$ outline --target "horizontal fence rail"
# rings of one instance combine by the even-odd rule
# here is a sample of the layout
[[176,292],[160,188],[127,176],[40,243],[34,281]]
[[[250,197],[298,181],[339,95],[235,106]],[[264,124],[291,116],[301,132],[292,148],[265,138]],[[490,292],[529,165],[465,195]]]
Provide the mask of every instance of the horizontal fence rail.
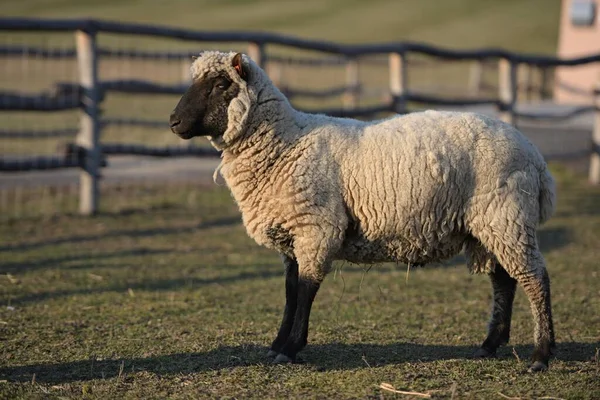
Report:
[[[88,192],[82,189],[81,198],[88,204],[79,208],[83,214],[91,214],[96,211],[99,168],[106,165],[105,155],[125,154],[161,157],[181,156],[216,157],[219,153],[211,149],[192,147],[156,147],[100,142],[100,130],[110,126],[136,126],[150,128],[168,128],[167,116],[164,121],[134,118],[103,118],[100,106],[109,92],[140,95],[182,95],[189,85],[189,77],[176,84],[167,84],[141,79],[99,79],[97,71],[99,59],[126,58],[140,60],[189,61],[198,51],[151,51],[101,48],[97,46],[96,36],[101,33],[149,36],[195,42],[240,43],[248,45],[248,55],[264,68],[291,65],[301,67],[346,67],[346,85],[316,89],[294,88],[280,83],[279,87],[287,97],[293,99],[297,97],[319,99],[342,98],[344,106],[340,108],[325,108],[305,111],[344,117],[368,118],[386,113],[409,113],[409,104],[435,106],[494,106],[504,121],[515,125],[516,119],[557,121],[571,119],[585,113],[596,112],[596,121],[591,150],[590,180],[600,184],[600,103],[576,107],[564,113],[525,112],[517,108],[519,91],[540,91],[540,96],[546,96],[548,71],[552,68],[577,66],[600,62],[600,54],[567,59],[510,52],[502,49],[448,50],[420,43],[404,42],[361,45],[340,44],[261,32],[206,32],[159,26],[96,20],[44,20],[24,18],[0,18],[0,31],[75,32],[77,46],[73,49],[26,46],[0,46],[0,58],[25,57],[56,59],[71,59],[77,63],[79,80],[75,82],[56,82],[50,91],[28,93],[0,89],[0,111],[23,111],[52,112],[77,109],[81,110],[80,127],[34,131],[0,128],[0,138],[34,139],[56,137],[75,137],[77,144],[67,144],[61,156],[9,160],[0,158],[0,171],[16,171],[67,168],[82,168],[82,182],[87,182]],[[414,55],[431,57],[442,62],[466,61],[471,63],[470,96],[434,96],[410,89],[407,68],[434,63],[413,58]],[[358,60],[370,65],[387,68],[389,76],[389,88],[380,90],[364,87],[360,80]],[[499,82],[497,96],[480,96],[478,91],[486,85],[482,82],[483,67],[495,69]],[[280,56],[267,53],[266,47],[272,45],[324,53],[323,57]],[[532,67],[541,70],[542,82],[536,86],[528,80],[523,84],[518,81],[518,70],[525,66],[528,78]],[[367,94],[381,98],[379,104],[360,107],[358,99]]]
[[0,30],[20,31],[60,31],[64,32],[81,31],[92,34],[100,32],[109,33],[151,36],[201,42],[230,43],[249,43],[279,45],[348,56],[360,56],[377,54],[394,53],[404,54],[408,52],[455,60],[495,58],[503,58],[515,63],[523,63],[539,66],[571,66],[588,64],[600,61],[600,54],[568,59],[561,59],[547,56],[519,54],[501,49],[469,50],[449,50],[419,43],[407,42],[360,45],[345,45],[325,41],[309,40],[276,34],[260,32],[208,32],[188,30],[170,27],[96,20],[46,20],[23,18],[0,18]]

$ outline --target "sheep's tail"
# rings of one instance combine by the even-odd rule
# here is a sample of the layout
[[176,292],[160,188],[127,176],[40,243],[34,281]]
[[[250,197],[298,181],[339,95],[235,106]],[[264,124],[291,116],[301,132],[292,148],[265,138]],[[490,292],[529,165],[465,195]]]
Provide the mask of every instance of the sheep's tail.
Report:
[[542,224],[548,220],[552,215],[554,213],[556,201],[555,182],[548,169],[544,168],[540,173],[539,209],[539,223]]

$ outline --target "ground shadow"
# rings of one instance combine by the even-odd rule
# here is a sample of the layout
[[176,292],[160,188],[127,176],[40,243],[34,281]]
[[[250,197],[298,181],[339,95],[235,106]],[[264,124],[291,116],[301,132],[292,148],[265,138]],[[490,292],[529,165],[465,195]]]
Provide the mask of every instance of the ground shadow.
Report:
[[89,253],[73,255],[69,255],[62,257],[54,257],[29,261],[25,261],[1,264],[0,269],[0,273],[19,273],[19,272],[39,270],[54,268],[66,268],[61,264],[70,263],[66,269],[71,270],[93,268],[97,266],[95,263],[100,261],[124,257],[133,256],[158,255],[172,252],[171,250],[163,249],[154,249],[141,247],[127,250],[102,253]]
[[[146,371],[164,376],[217,370],[254,365],[268,365],[272,362],[266,356],[267,347],[249,345],[225,346],[203,353],[182,353],[143,358],[99,360],[86,360],[58,363],[52,363],[5,367],[0,368],[0,379],[18,382],[30,382],[34,374],[36,382],[54,384],[97,379],[108,379],[120,376],[124,378],[129,374],[138,371]],[[469,359],[475,350],[476,346],[453,346],[400,343],[388,345],[331,343],[320,345],[311,345],[303,353],[306,362],[305,366],[319,371],[336,370],[349,370],[397,364],[455,359]],[[594,355],[600,343],[586,343],[566,342],[558,344],[557,359],[564,361],[589,361]],[[523,358],[529,357],[532,350],[532,346],[515,346],[515,351]],[[499,358],[514,357],[511,346],[499,352]]]
[[[109,292],[115,292],[126,293],[129,289],[136,290],[159,291],[168,291],[179,290],[183,288],[198,288],[215,283],[222,284],[227,284],[241,281],[259,279],[266,279],[274,277],[284,276],[283,268],[278,264],[253,264],[253,271],[243,271],[237,274],[228,276],[219,276],[207,278],[185,277],[175,279],[143,280],[136,282],[125,283],[91,288],[83,287],[75,289],[59,290],[27,294],[11,298],[11,305],[23,305],[28,303],[60,298],[76,295],[90,295]],[[213,266],[215,270],[225,269],[229,266],[217,264]]]
[[566,227],[562,226],[556,227],[543,227],[539,229],[537,233],[539,246],[542,252],[547,252],[553,250],[558,250],[572,242],[572,235],[570,231]]
[[[176,290],[182,287],[198,287],[215,283],[225,284],[243,280],[261,279],[282,276],[282,270],[279,263],[252,265],[252,271],[242,272],[236,275],[203,279],[186,277],[174,279],[154,280],[143,280],[133,283],[57,291],[41,292],[10,298],[13,305],[58,298],[80,294],[89,294],[109,292],[125,292],[129,289],[156,290]],[[60,267],[61,263],[76,261],[80,259],[87,262],[80,265],[70,265],[68,269],[83,268],[92,265],[88,261],[139,255],[151,255],[170,252],[167,250],[139,248],[123,251],[103,254],[77,255],[28,262],[8,263],[0,266],[0,272],[7,273],[15,273],[25,269],[29,270],[53,267]],[[205,228],[240,223],[237,218],[218,220],[201,224],[195,227],[177,228],[162,228],[138,231],[134,230],[112,231],[103,236],[148,236],[182,232]],[[557,228],[542,229],[538,232],[541,251],[547,251],[561,248],[570,242],[570,235],[568,230],[562,226]],[[379,273],[406,268],[390,263],[375,266],[359,264],[343,264],[341,268],[345,271],[353,272],[374,270]],[[461,254],[451,259],[435,263],[428,264],[425,268],[440,268],[453,267],[465,265],[465,256]],[[57,244],[71,240],[77,241],[92,240],[101,236],[90,235],[55,240],[37,244],[37,245]],[[226,269],[228,265],[214,265],[215,270]],[[27,246],[35,246],[36,244],[28,244]]]
[[67,243],[71,244],[103,239],[124,237],[133,238],[148,237],[161,235],[178,234],[189,232],[191,233],[201,229],[206,229],[214,227],[235,225],[241,223],[241,218],[238,214],[238,216],[222,218],[204,222],[192,226],[166,227],[160,227],[148,229],[132,229],[114,230],[103,233],[91,235],[79,235],[41,241],[37,242],[0,246],[0,251],[20,251],[34,249],[43,247],[63,244]]

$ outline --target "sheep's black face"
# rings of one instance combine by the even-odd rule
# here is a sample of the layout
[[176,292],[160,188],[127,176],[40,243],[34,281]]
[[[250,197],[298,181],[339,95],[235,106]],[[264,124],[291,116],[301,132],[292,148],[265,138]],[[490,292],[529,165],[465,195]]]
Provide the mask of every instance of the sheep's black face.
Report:
[[230,103],[239,93],[239,85],[233,82],[228,76],[224,75],[208,76],[192,84],[180,100],[170,117],[170,126],[172,131],[183,139],[189,139],[196,136],[209,136],[215,138],[223,135],[227,129],[228,121],[228,115],[227,111]]

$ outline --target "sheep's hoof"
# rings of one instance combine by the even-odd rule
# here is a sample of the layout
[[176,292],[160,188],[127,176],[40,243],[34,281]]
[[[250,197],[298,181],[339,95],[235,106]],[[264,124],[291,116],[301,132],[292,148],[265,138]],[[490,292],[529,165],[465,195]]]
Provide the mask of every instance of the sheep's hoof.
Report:
[[280,352],[277,356],[273,361],[274,364],[304,364],[305,362],[303,359],[297,356],[295,358],[291,358],[281,353]]
[[273,362],[276,364],[289,364],[294,363],[294,360],[291,358],[283,354],[279,353],[275,358]]
[[548,370],[548,365],[540,361],[536,361],[529,367],[528,372],[543,372]]
[[484,348],[478,348],[473,355],[474,358],[495,358],[496,356],[496,351],[492,352]]
[[276,351],[271,349],[267,352],[266,356],[269,358],[275,358],[279,353]]

